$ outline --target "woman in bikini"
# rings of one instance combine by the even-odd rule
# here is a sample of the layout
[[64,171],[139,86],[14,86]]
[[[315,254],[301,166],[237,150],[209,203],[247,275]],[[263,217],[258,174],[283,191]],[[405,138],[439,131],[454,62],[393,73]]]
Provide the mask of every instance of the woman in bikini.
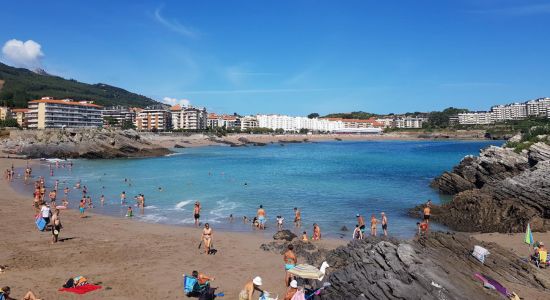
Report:
[[202,241],[204,245],[205,249],[205,253],[208,254],[210,253],[210,247],[211,249],[213,235],[212,230],[207,222],[205,224],[202,235]]
[[377,234],[377,225],[378,221],[375,216],[376,215],[372,214],[371,219],[371,234],[372,236],[376,236]]

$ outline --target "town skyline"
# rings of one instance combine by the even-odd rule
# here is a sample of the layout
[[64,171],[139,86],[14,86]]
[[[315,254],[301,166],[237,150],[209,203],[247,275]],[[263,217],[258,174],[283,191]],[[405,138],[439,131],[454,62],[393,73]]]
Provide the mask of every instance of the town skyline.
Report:
[[[53,4],[22,1],[6,3],[0,15],[5,22],[5,29],[0,33],[1,61],[18,67],[41,68],[53,74],[90,83],[108,83],[170,104],[183,103],[199,104],[213,111],[249,114],[268,112],[293,115],[306,115],[312,112],[323,114],[359,110],[382,114],[441,110],[449,106],[481,111],[494,104],[550,96],[549,74],[532,70],[550,67],[545,50],[550,42],[544,34],[545,18],[550,12],[550,6],[542,1],[508,1],[504,2],[463,0],[450,3],[431,1],[422,3],[353,1],[343,5],[329,2],[293,1],[260,4],[255,2],[205,3],[170,1],[159,4],[147,2],[87,3],[57,2]],[[17,18],[26,15],[25,23]],[[391,111],[390,107],[399,107],[399,111]],[[233,14],[219,14],[230,10]]]

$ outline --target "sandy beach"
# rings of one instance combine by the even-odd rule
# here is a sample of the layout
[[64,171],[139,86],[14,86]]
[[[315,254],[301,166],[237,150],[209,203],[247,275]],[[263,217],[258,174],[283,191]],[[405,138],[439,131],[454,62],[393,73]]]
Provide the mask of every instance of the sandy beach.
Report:
[[[92,282],[102,282],[103,289],[78,297],[84,299],[183,299],[182,274],[195,270],[216,278],[212,285],[225,294],[224,299],[234,299],[247,281],[258,275],[263,278],[263,288],[275,294],[284,295],[283,281],[284,275],[282,259],[280,255],[261,250],[260,245],[271,240],[258,235],[214,231],[214,246],[218,251],[217,255],[206,256],[197,249],[201,233],[201,229],[145,223],[126,219],[109,217],[86,212],[88,218],[80,219],[76,211],[66,210],[61,213],[63,228],[60,235],[63,242],[51,245],[51,232],[38,232],[34,223],[34,210],[32,206],[32,198],[19,195],[12,190],[4,178],[0,184],[0,217],[3,221],[0,257],[0,265],[7,265],[8,269],[0,275],[0,285],[10,285],[14,298],[22,297],[27,290],[32,289],[38,297],[45,299],[76,299],[74,294],[57,292],[70,277],[84,275]],[[0,159],[0,168],[5,169],[10,167],[13,162],[15,166],[24,166],[25,160]],[[325,248],[333,248],[343,243],[335,239],[320,242]]]
[[142,133],[140,134],[162,147],[172,148],[177,145],[184,147],[199,147],[217,145],[227,143],[242,144],[242,139],[246,139],[250,144],[259,143],[267,144],[274,143],[311,142],[336,141],[385,141],[389,140],[404,141],[424,140],[428,139],[439,140],[443,139],[468,140],[484,140],[485,131],[475,130],[462,131],[431,133],[427,133],[412,131],[395,132],[391,133],[365,135],[349,134],[286,134],[282,135],[268,134],[230,134],[226,136],[215,138],[202,134],[181,135],[177,133],[171,134],[158,134]]

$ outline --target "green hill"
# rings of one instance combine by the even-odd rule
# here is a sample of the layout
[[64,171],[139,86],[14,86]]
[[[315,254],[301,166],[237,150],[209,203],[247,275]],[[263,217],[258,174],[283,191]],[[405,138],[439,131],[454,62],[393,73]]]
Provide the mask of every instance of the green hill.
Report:
[[29,70],[21,68],[16,68],[0,63],[0,105],[5,105],[23,108],[27,107],[27,101],[38,99],[45,96],[49,96],[60,99],[70,98],[76,100],[91,100],[100,105],[106,106],[119,105],[139,107],[144,107],[150,105],[158,104],[158,102],[147,97],[126,91],[126,90],[105,84],[88,84],[77,81],[73,79],[68,80],[61,77],[50,75],[42,71],[38,74]]

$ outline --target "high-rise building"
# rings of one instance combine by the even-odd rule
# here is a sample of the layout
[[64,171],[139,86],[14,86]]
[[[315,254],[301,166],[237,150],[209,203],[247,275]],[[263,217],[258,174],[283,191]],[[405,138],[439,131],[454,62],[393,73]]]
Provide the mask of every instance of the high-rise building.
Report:
[[67,127],[71,128],[94,127],[98,127],[102,126],[103,122],[101,115],[102,106],[96,105],[89,101],[74,101],[70,99],[56,100],[50,97],[44,97],[38,100],[29,101],[28,104],[27,120],[29,128],[39,129],[52,128],[63,128]]
[[196,108],[191,106],[183,107],[176,105],[171,108],[171,112],[173,120],[173,129],[198,130],[203,130],[207,128],[207,112],[205,108]]
[[161,105],[155,105],[153,106],[149,106],[137,113],[135,125],[138,130],[148,131],[157,130],[163,131],[167,130],[171,128],[171,113],[165,106]]
[[111,119],[116,120],[116,126],[122,126],[126,122],[136,123],[136,111],[131,108],[126,107],[122,106],[112,106],[110,107],[104,107],[102,111],[102,116],[104,121],[104,125],[108,125],[108,120]]
[[16,119],[19,126],[24,128],[27,127],[27,114],[29,110],[29,109],[24,108],[21,108],[17,109],[12,109],[11,113],[13,118]]

